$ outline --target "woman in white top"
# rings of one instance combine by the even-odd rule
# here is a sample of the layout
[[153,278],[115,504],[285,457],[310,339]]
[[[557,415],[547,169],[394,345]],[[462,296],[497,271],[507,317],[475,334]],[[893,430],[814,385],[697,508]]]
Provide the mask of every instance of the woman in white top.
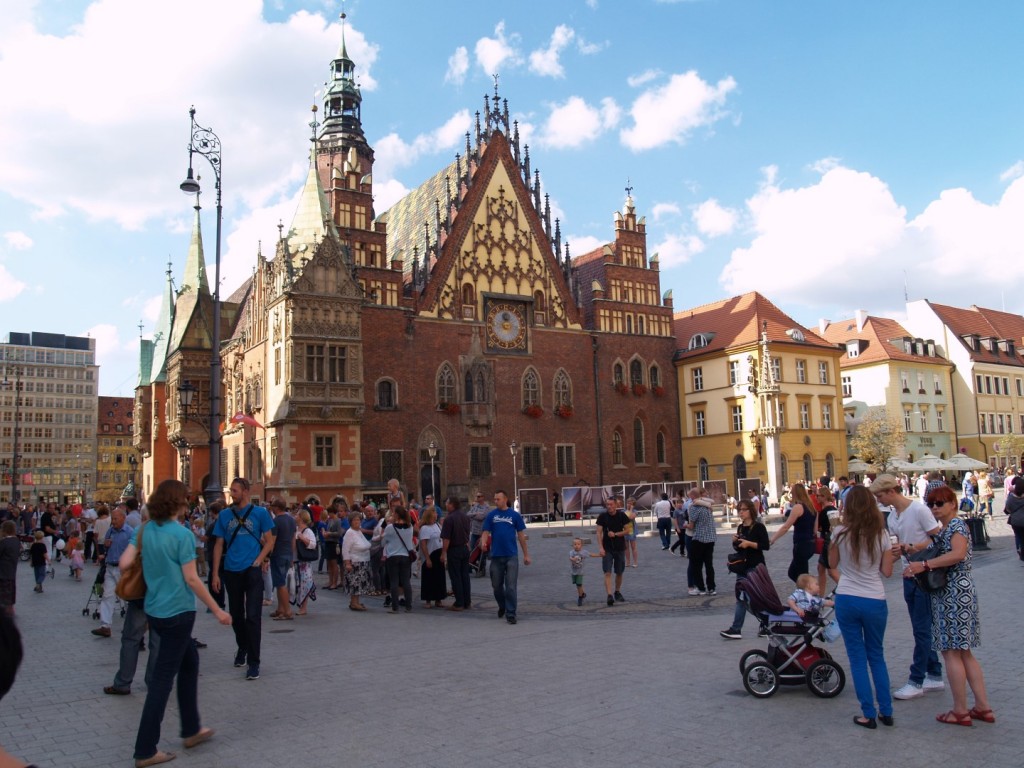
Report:
[[882,577],[888,578],[892,574],[894,558],[882,516],[872,493],[864,487],[856,486],[848,493],[845,501],[842,524],[834,529],[829,552],[829,564],[839,569],[840,576],[835,596],[836,616],[846,647],[856,692],[863,714],[853,718],[855,725],[871,729],[876,729],[876,718],[888,727],[894,724],[889,675],[883,653],[883,644],[888,614]]
[[437,515],[435,507],[427,507],[422,514],[419,535],[419,545],[424,568],[421,572],[421,598],[425,603],[425,607],[440,607],[447,594],[447,585],[445,571],[441,561],[442,547],[441,530],[437,522]]
[[342,561],[344,572],[346,590],[350,597],[349,609],[355,611],[365,611],[366,607],[360,602],[360,596],[373,592],[370,570],[370,558],[371,542],[360,528],[363,517],[361,511],[352,511],[349,516],[350,525],[342,541]]
[[[315,561],[305,560],[296,557],[296,567],[298,576],[295,599],[293,603],[297,608],[296,615],[305,616],[307,612],[307,603],[309,599],[316,600],[316,590],[313,575],[313,568]],[[317,545],[315,533],[312,527],[312,520],[308,511],[302,509],[296,517],[296,546],[302,546],[309,550],[316,551]]]

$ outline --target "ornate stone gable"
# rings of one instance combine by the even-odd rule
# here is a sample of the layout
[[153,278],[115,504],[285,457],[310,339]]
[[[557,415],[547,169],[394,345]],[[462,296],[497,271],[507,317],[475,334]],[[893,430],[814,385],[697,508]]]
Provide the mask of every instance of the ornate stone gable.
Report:
[[532,317],[536,325],[563,328],[582,328],[581,319],[563,272],[527,190],[518,173],[506,139],[500,132],[495,132],[485,147],[471,187],[453,221],[451,233],[444,241],[440,258],[434,266],[419,306],[420,313],[447,319],[483,320],[485,296],[496,294],[521,297],[532,305]]

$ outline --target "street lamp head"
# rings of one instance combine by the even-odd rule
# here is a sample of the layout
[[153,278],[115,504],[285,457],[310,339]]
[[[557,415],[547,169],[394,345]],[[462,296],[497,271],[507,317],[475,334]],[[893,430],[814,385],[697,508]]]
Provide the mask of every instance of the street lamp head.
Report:
[[515,440],[513,440],[509,447],[511,455],[514,457],[518,454],[518,446]]
[[437,454],[437,447],[435,442],[431,441],[428,447],[428,454],[431,459],[436,458]]
[[178,186],[185,194],[192,195],[196,194],[200,191],[201,187],[198,181],[194,177],[191,164],[187,171],[187,175],[184,181]]
[[187,412],[190,408],[192,404],[197,391],[196,387],[186,380],[178,387],[178,395],[180,407]]

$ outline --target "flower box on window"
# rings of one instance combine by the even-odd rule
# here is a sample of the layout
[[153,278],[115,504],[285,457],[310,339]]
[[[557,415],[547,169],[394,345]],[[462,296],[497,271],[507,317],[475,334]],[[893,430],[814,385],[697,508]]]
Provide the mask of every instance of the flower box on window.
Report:
[[571,418],[574,412],[572,406],[563,404],[556,407],[554,413],[559,417],[563,419],[567,419]]
[[541,417],[544,413],[543,409],[539,405],[533,404],[535,405],[528,405],[523,409],[523,413],[532,418],[537,419]]
[[628,393],[629,389],[625,383],[621,381],[614,383],[614,388],[619,394],[624,395]]
[[642,384],[638,383],[632,386],[632,391],[635,397],[641,397],[645,395],[648,389]]
[[665,397],[665,391],[664,387],[660,386],[653,386],[652,391],[653,395],[657,397]]
[[439,406],[439,410],[440,410],[447,414],[452,415],[458,414],[461,411],[459,403],[441,403]]

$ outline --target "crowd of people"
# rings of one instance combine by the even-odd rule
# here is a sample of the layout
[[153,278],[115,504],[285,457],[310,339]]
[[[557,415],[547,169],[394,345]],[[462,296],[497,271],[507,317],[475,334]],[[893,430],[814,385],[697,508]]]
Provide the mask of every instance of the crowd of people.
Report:
[[[9,507],[0,517],[0,608],[13,618],[16,601],[15,578],[22,537],[27,537],[38,592],[52,564],[66,560],[70,575],[79,578],[86,562],[101,566],[98,637],[111,637],[118,582],[140,553],[147,589],[143,600],[125,600],[119,669],[105,694],[129,695],[148,626],[147,694],[138,729],[134,760],[140,768],[174,759],[173,753],[158,750],[160,724],[175,679],[185,748],[196,747],[214,734],[200,723],[196,694],[201,643],[193,634],[197,598],[220,623],[231,625],[235,640],[234,664],[252,681],[260,678],[262,622],[265,607],[273,621],[292,621],[306,614],[317,597],[317,577],[326,570],[326,590],[345,590],[352,612],[366,612],[365,596],[381,596],[389,615],[421,607],[458,612],[472,608],[471,572],[483,575],[487,562],[498,618],[518,623],[518,564],[531,565],[525,521],[499,489],[489,505],[481,493],[467,509],[452,496],[439,509],[428,495],[422,505],[411,504],[393,480],[384,505],[334,498],[328,507],[291,505],[274,498],[267,508],[250,501],[248,481],[238,477],[231,483],[228,503],[190,508],[184,485],[171,479],[160,484],[143,509],[131,498],[109,508],[43,506],[30,512]],[[866,485],[839,478],[785,488],[782,524],[770,535],[764,522],[765,500],[753,491],[734,505],[739,518],[726,566],[740,578],[765,561],[765,554],[792,532],[792,554],[787,574],[797,587],[789,601],[799,617],[835,584],[835,615],[845,643],[861,712],[853,721],[865,729],[894,723],[893,700],[912,699],[950,687],[953,708],[937,716],[940,723],[964,726],[996,720],[974,650],[980,643],[980,616],[971,567],[973,553],[970,532],[957,514],[963,503],[944,480],[933,473],[922,480],[881,474]],[[652,509],[663,550],[687,556],[687,595],[716,595],[715,548],[718,536],[712,498],[696,487],[683,499],[662,494]],[[611,493],[595,523],[597,552],[586,551],[582,538],[573,539],[567,568],[579,607],[585,602],[584,571],[587,558],[600,558],[607,607],[622,603],[625,568],[638,565],[636,501]],[[883,580],[899,570],[915,647],[906,683],[891,692],[884,639],[889,614]],[[1024,561],[1024,478],[1009,474],[1006,510],[1019,554]],[[719,634],[729,640],[741,638],[747,610],[738,600],[730,627]],[[940,569],[946,577],[940,590],[925,589],[920,575]],[[979,514],[992,509],[980,472],[972,492],[979,497]]]

